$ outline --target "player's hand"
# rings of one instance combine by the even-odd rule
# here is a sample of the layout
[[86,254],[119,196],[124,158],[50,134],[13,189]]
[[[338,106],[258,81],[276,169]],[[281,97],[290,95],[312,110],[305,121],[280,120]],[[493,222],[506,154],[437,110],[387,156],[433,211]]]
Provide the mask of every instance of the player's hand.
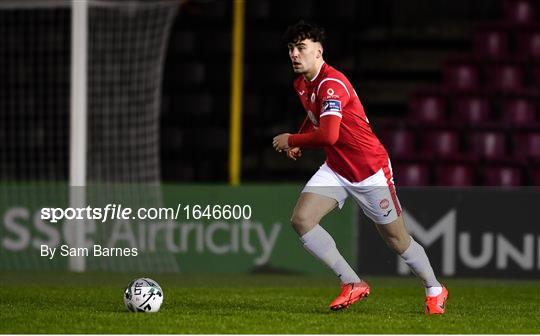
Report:
[[302,156],[302,152],[300,148],[298,147],[293,147],[288,149],[286,154],[288,158],[289,158],[295,161]]
[[282,133],[284,134],[280,134],[273,138],[273,146],[276,151],[281,152],[289,148],[288,141],[288,139],[290,135],[289,133]]

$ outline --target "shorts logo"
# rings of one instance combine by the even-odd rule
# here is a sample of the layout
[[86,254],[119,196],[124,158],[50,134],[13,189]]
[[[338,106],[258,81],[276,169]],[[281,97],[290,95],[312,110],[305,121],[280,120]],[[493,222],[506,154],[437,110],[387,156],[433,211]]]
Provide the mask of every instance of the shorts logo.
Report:
[[322,113],[329,112],[341,112],[341,102],[338,100],[328,100],[323,103],[322,112]]
[[379,204],[380,208],[383,209],[387,209],[389,206],[389,201],[386,199],[382,199]]

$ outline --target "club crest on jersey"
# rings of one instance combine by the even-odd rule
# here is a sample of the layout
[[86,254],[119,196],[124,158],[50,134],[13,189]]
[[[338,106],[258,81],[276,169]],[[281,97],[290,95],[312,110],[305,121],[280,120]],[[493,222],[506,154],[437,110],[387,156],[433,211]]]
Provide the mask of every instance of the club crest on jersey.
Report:
[[338,100],[326,100],[323,104],[321,113],[330,112],[341,112],[341,102]]
[[307,113],[310,120],[314,126],[318,126],[318,122],[311,110],[308,110]]

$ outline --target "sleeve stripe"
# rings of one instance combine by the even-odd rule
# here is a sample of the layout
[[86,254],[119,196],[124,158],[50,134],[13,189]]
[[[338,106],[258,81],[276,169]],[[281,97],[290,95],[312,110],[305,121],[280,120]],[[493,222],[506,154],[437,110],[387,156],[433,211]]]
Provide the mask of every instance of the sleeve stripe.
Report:
[[322,113],[320,116],[320,118],[328,115],[334,115],[339,117],[342,118],[342,114],[338,112],[324,112],[326,113]]
[[335,78],[326,78],[320,82],[317,89],[317,94],[318,96],[321,85],[326,81],[330,81],[329,80],[335,81],[342,85],[345,89],[349,97],[350,97],[350,94],[346,86],[342,81]]

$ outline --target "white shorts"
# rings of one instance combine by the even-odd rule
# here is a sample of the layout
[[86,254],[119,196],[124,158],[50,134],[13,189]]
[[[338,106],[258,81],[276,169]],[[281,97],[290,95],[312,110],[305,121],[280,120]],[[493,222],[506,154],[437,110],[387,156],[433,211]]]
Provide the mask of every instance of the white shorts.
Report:
[[351,195],[355,201],[362,209],[366,216],[378,224],[387,224],[396,220],[401,213],[401,206],[396,194],[392,174],[392,168],[389,160],[388,165],[384,167],[371,176],[359,182],[353,183],[336,173],[325,163],[318,170],[307,183],[302,192],[314,193],[332,198],[336,200],[340,209],[349,195]]

